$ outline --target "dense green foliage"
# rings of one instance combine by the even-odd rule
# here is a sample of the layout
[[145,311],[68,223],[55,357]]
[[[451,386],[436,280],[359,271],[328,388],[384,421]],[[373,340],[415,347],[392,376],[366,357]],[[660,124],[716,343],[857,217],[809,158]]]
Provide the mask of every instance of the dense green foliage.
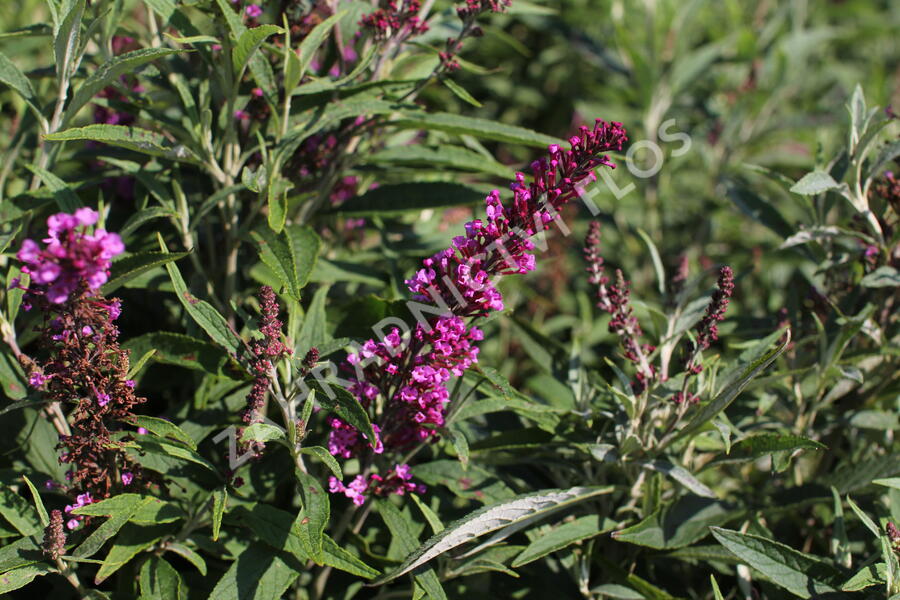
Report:
[[[550,3],[465,1],[9,0],[0,4],[0,385],[0,593],[15,597],[144,599],[557,598],[900,598],[900,448],[893,435],[900,425],[900,180],[900,125],[890,105],[900,106],[900,4],[886,1],[566,0]],[[484,264],[503,297],[488,310],[444,294],[451,316],[420,310],[440,301],[409,292],[425,260],[493,220],[492,189],[508,209],[528,194],[510,182],[548,155],[577,181],[535,180],[574,197],[566,204],[536,193],[521,214],[560,210],[533,242],[534,267],[504,271],[499,253]],[[394,326],[415,332],[401,359],[387,358]],[[376,347],[387,366],[353,368]],[[462,289],[477,296],[491,286],[468,282]],[[583,173],[563,162],[595,159]],[[617,123],[629,138],[619,149]]]

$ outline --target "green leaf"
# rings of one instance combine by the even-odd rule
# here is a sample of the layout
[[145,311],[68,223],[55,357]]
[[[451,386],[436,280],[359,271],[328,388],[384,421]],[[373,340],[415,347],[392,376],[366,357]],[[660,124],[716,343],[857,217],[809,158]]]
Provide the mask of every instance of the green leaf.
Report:
[[171,527],[167,525],[139,526],[132,524],[127,524],[120,532],[102,563],[93,582],[98,585],[108,578],[131,560],[139,553],[152,546],[166,534],[171,532]]
[[847,498],[847,503],[860,520],[873,535],[877,538],[881,538],[881,531],[872,519],[862,511],[848,495]]
[[80,199],[67,183],[52,173],[35,165],[26,164],[27,168],[40,177],[46,187],[52,191],[56,203],[62,212],[73,213],[83,204]]
[[783,341],[767,353],[748,364],[742,366],[740,377],[730,383],[710,402],[701,407],[687,425],[678,432],[674,439],[680,439],[698,430],[717,415],[728,407],[747,385],[773,362],[779,356],[784,352],[790,342],[790,330],[788,330]]
[[180,444],[169,443],[160,438],[155,438],[148,436],[140,436],[136,443],[141,452],[172,457],[196,464],[202,466],[213,473],[218,473],[217,468],[196,452]]
[[730,552],[764,575],[768,580],[802,598],[813,598],[820,594],[837,591],[834,585],[836,580],[840,578],[840,572],[818,558],[795,550],[780,543],[761,537],[711,526],[712,535]]
[[[152,496],[128,493],[121,493],[113,497],[74,509],[73,513],[78,515],[111,517],[125,513],[130,513],[129,521],[138,524],[156,524],[173,522],[188,516],[177,505]],[[131,508],[136,506],[137,510],[131,512]]]
[[871,288],[896,287],[900,286],[900,272],[889,266],[883,266],[878,268],[874,271],[868,274],[859,282],[861,286]]
[[377,438],[366,411],[354,395],[345,389],[332,383],[324,384],[315,381],[311,386],[315,391],[316,398],[323,407],[334,413],[344,421],[354,427],[365,435],[367,440],[371,442]]
[[224,351],[218,346],[211,343],[178,333],[166,332],[154,332],[130,339],[123,347],[132,351],[132,354],[144,356],[148,352],[153,351],[152,358],[159,363],[175,365],[190,369],[203,371],[216,375],[225,375],[240,378],[240,369],[236,362]]
[[106,541],[116,535],[119,531],[143,505],[150,502],[150,498],[143,498],[134,494],[127,494],[128,498],[118,504],[116,510],[106,509],[112,514],[78,546],[72,554],[77,558],[87,558],[99,551]]
[[714,600],[725,600],[720,590],[714,575],[710,575],[711,584],[714,596]]
[[85,0],[76,0],[69,5],[69,10],[63,18],[58,29],[54,33],[54,39],[55,63],[58,82],[68,81],[74,70],[75,62],[79,49],[81,23],[85,5]]
[[181,543],[173,541],[167,543],[167,550],[175,553],[179,555],[196,567],[202,576],[206,576],[207,570],[205,560],[195,551],[189,547]]
[[155,206],[134,212],[119,230],[120,235],[125,237],[136,230],[143,224],[151,220],[159,218],[178,218],[178,214],[169,209],[161,207]]
[[283,29],[275,25],[268,24],[258,26],[254,28],[246,30],[242,33],[232,53],[233,66],[236,80],[240,80],[247,65],[251,57],[266,39],[272,35],[279,33],[283,33]]
[[[393,539],[403,553],[409,553],[414,551],[418,542],[409,521],[389,500],[377,500],[378,511],[391,533]],[[433,600],[446,600],[447,598],[436,572],[432,567],[424,568],[421,573],[413,575],[416,582]],[[396,572],[387,577],[383,576],[373,581],[371,585],[380,585],[416,568],[418,565],[400,572]]]
[[132,254],[112,263],[110,277],[106,284],[101,287],[101,293],[107,296],[126,283],[146,272],[170,262],[178,260],[188,255],[188,252],[176,253],[150,252],[141,252],[143,253]]
[[490,120],[463,116],[450,113],[428,113],[417,111],[404,111],[399,119],[390,123],[394,126],[443,131],[460,135],[471,135],[479,138],[515,144],[545,148],[551,144],[565,144],[565,141],[524,128],[505,124]]
[[279,233],[284,229],[286,221],[288,207],[287,196],[287,192],[292,185],[276,175],[267,187],[267,195],[268,213],[267,222],[272,231]]
[[482,107],[482,104],[463,87],[451,79],[447,78],[442,78],[441,81],[452,93],[467,103],[478,108]]
[[0,595],[22,588],[32,582],[36,577],[58,572],[55,568],[43,563],[36,563],[16,568],[0,574]]
[[380,574],[380,572],[367,565],[358,558],[346,550],[342,548],[329,536],[325,535],[323,538],[323,552],[322,559],[324,564],[357,576],[372,579]]
[[549,554],[565,548],[574,543],[608,532],[616,526],[616,522],[608,519],[603,519],[598,515],[588,515],[577,518],[573,521],[562,524],[546,534],[538,537],[516,557],[510,566],[517,568],[544,557]]
[[314,456],[324,463],[339,481],[343,479],[342,471],[339,464],[332,454],[325,448],[320,446],[308,446],[301,448],[300,452],[303,454]]
[[411,492],[410,497],[414,502],[422,513],[428,523],[434,534],[437,534],[444,530],[444,525],[436,513],[426,504],[421,500],[417,494]]
[[521,496],[479,509],[447,526],[440,534],[434,536],[409,555],[395,571],[379,579],[376,584],[385,583],[413,570],[436,557],[476,538],[491,532],[500,531],[504,537],[560,510],[612,491],[612,487],[574,487],[567,490],[545,490]]
[[41,525],[45,528],[49,523],[49,517],[45,507],[38,491],[28,477],[23,475],[23,479],[28,487],[33,499],[34,505],[40,519]]
[[286,86],[287,93],[290,93],[306,72],[316,52],[327,39],[332,29],[344,15],[347,11],[339,11],[315,26],[304,38],[298,48],[297,54],[299,59],[298,70],[299,75],[296,76],[296,82],[291,86]]
[[716,498],[716,494],[686,469],[663,460],[656,460],[641,464],[645,468],[662,473],[676,481],[698,496],[709,498]]
[[223,487],[214,491],[212,497],[213,503],[211,515],[212,515],[212,538],[214,541],[218,540],[223,516],[227,507],[227,489]]
[[291,556],[272,549],[260,543],[253,543],[241,552],[210,593],[209,600],[279,600],[288,588],[305,569],[304,565]]
[[28,79],[6,55],[0,52],[0,81],[17,91],[25,100],[30,100],[34,95],[33,87]]
[[841,585],[841,590],[848,592],[858,591],[876,585],[881,586],[885,584],[887,572],[887,565],[883,561],[878,563],[867,565],[861,568],[849,579]]
[[616,540],[659,550],[671,550],[691,545],[709,535],[709,527],[723,525],[741,513],[729,510],[729,506],[719,501],[688,495],[680,498],[672,504],[668,504],[636,524],[613,533],[612,537]]
[[64,123],[68,122],[78,111],[104,88],[115,82],[123,75],[133,75],[139,67],[159,58],[183,52],[184,50],[165,48],[142,48],[113,57],[107,62],[102,65],[83,82],[74,93],[65,113]]
[[192,450],[196,450],[197,446],[193,439],[189,436],[183,430],[173,423],[165,419],[142,415],[132,417],[132,421],[135,426],[144,428],[154,435],[161,438],[168,438],[183,443]]
[[301,225],[288,225],[286,229],[293,255],[294,267],[297,277],[297,286],[298,292],[308,284],[321,250],[322,240],[312,227]]
[[24,498],[7,486],[4,486],[0,488],[0,514],[20,533],[24,536],[29,536],[35,534],[41,530],[41,522],[37,512]]
[[181,577],[175,569],[165,560],[159,556],[152,556],[143,564],[139,576],[140,580],[141,600],[182,600],[186,594]]
[[385,216],[400,214],[411,211],[418,212],[429,209],[437,209],[455,206],[470,206],[483,201],[484,194],[474,189],[458,183],[442,182],[419,182],[415,183],[386,184],[371,190],[360,196],[348,200],[332,211],[345,215],[360,216],[380,215]]
[[435,148],[419,145],[406,145],[388,148],[359,158],[365,163],[384,165],[425,166],[433,167],[438,166],[454,168],[466,171],[487,173],[511,180],[514,169],[487,157],[480,153],[457,146],[442,146]]
[[316,477],[295,468],[295,476],[297,480],[304,511],[306,517],[300,525],[307,535],[302,538],[309,541],[308,553],[317,563],[322,561],[323,542],[324,532],[330,516],[330,504],[328,496]]
[[778,452],[792,452],[799,449],[810,450],[827,450],[826,446],[808,438],[787,434],[765,433],[747,437],[733,444],[732,449],[725,460],[754,460],[760,457]]
[[[249,66],[251,72],[258,85],[271,101],[274,97],[274,93],[277,88],[271,66],[266,58],[261,53],[254,53],[250,55]],[[223,15],[234,40],[239,40],[247,29],[244,25],[241,17],[233,9],[229,0],[215,0]]]
[[[228,324],[224,317],[207,302],[196,298],[190,293],[184,280],[176,265],[170,262],[165,265],[176,292],[177,297],[188,313],[200,327],[210,335],[211,339],[223,347],[233,356],[237,356],[243,346],[243,342]],[[163,253],[168,253],[168,249],[159,233],[158,240]]]
[[188,162],[196,162],[196,157],[183,145],[173,146],[166,137],[159,133],[136,127],[130,126],[103,124],[93,124],[87,126],[72,128],[43,136],[46,141],[67,141],[86,140],[104,143],[124,148],[147,155]]
[[241,436],[241,440],[262,442],[277,441],[286,442],[286,435],[284,430],[280,427],[266,423],[253,423],[244,430]]
[[840,184],[833,179],[827,172],[820,171],[809,172],[790,188],[790,191],[802,195],[814,195],[822,193],[826,191],[839,188]]
[[317,347],[326,340],[326,332],[327,318],[325,306],[329,289],[327,284],[317,289],[307,310],[295,343],[298,351],[298,356],[303,356],[313,346]]
[[287,230],[283,229],[280,233],[275,233],[270,227],[264,227],[250,233],[258,245],[260,260],[269,267],[282,283],[287,292],[296,300],[300,300],[300,289],[294,250]]
[[305,514],[302,510],[298,516],[263,503],[259,503],[246,506],[236,507],[230,514],[229,519],[233,518],[237,522],[251,529],[254,535],[277,550],[284,551],[294,556],[297,560],[305,562],[310,559],[309,550],[301,533],[301,521],[305,518]]

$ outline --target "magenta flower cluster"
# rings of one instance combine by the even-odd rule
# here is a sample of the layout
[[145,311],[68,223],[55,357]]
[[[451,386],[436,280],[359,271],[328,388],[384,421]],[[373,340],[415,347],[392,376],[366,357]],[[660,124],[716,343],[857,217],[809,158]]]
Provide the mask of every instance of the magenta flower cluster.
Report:
[[[366,452],[403,451],[434,438],[444,423],[450,397],[448,385],[451,376],[461,376],[477,360],[478,348],[474,345],[484,337],[478,328],[467,328],[464,318],[503,309],[503,300],[492,279],[503,275],[529,272],[535,268],[534,245],[529,238],[549,228],[563,206],[580,193],[580,182],[596,180],[593,170],[600,166],[615,167],[605,152],[620,150],[627,137],[621,124],[597,120],[593,129],[582,127],[578,135],[571,137],[569,151],[553,143],[549,148],[549,157],[532,162],[533,180],[527,184],[525,175],[519,172],[511,185],[512,201],[505,205],[496,189],[487,196],[485,218],[467,222],[464,235],[455,238],[451,247],[423,261],[423,268],[406,282],[415,300],[438,304],[443,315],[418,323],[405,341],[396,327],[380,341],[370,339],[347,358],[344,368],[355,372],[350,389],[362,406],[372,413],[378,408],[372,425],[379,439],[371,440],[339,418],[330,419],[329,452],[342,458],[358,457]],[[335,479],[330,485],[332,493],[343,493],[359,504],[366,494],[401,493],[401,488],[373,484],[363,473],[347,485]],[[380,405],[374,401],[380,396],[385,401]]]
[[426,489],[425,485],[412,482],[412,474],[408,465],[404,464],[398,464],[389,471],[386,477],[371,473],[368,478],[363,475],[357,475],[347,486],[333,476],[329,478],[329,492],[334,493],[342,493],[358,506],[364,504],[368,493],[373,493],[379,496],[394,494],[403,495],[408,492],[424,493]]
[[76,529],[84,518],[83,516],[70,514],[72,510],[93,503],[94,501],[90,493],[86,492],[77,496],[75,504],[66,505],[64,508],[64,512],[71,517],[66,523],[66,527],[70,530]]
[[25,239],[16,257],[24,264],[21,271],[30,275],[32,286],[29,292],[45,294],[50,303],[58,304],[65,303],[83,279],[90,291],[97,291],[108,279],[111,259],[125,250],[119,235],[99,228],[89,234],[88,229],[98,222],[98,213],[90,208],[80,208],[74,214],[60,213],[50,216],[47,221],[48,237],[43,240],[47,247],[43,248],[31,239]]
[[535,268],[535,258],[530,252],[535,247],[529,238],[549,228],[554,219],[559,218],[559,209],[579,193],[579,183],[586,179],[595,180],[593,170],[600,166],[615,166],[604,153],[613,150],[620,150],[627,137],[621,123],[597,121],[593,130],[582,127],[579,135],[570,137],[571,150],[565,151],[555,144],[549,146],[549,156],[532,163],[533,181],[526,186],[524,173],[517,173],[511,188],[513,195],[512,202],[505,207],[496,189],[486,199],[486,218],[473,220],[465,225],[466,235],[454,238],[452,247],[438,253],[423,262],[424,267],[406,282],[415,299],[447,305],[455,315],[466,316],[483,315],[493,310],[503,310],[502,296],[491,281],[494,276],[529,272]]

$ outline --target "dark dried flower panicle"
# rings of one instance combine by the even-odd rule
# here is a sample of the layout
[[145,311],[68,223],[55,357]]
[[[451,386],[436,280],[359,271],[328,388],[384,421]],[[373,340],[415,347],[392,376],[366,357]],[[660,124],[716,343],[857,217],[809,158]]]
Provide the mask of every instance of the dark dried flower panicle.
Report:
[[61,510],[52,510],[50,516],[50,521],[44,532],[42,547],[44,554],[54,561],[60,558],[65,552],[65,545],[66,537],[63,526],[63,516]]
[[483,31],[475,23],[478,17],[485,12],[492,12],[496,13],[503,12],[511,4],[511,0],[466,0],[465,5],[457,7],[457,13],[463,24],[459,36],[447,38],[445,49],[439,52],[442,68],[446,71],[454,71],[460,68],[460,64],[456,57],[462,49],[465,38],[470,36],[475,37],[482,37]]
[[[120,348],[118,341],[119,332],[114,323],[121,313],[120,301],[100,296],[98,289],[107,279],[111,256],[124,250],[118,236],[98,229],[89,234],[86,229],[96,222],[96,212],[81,208],[75,215],[60,213],[48,219],[49,237],[47,250],[36,249],[35,243],[26,240],[18,255],[34,274],[26,298],[42,312],[43,322],[39,327],[39,344],[47,358],[35,361],[29,376],[29,385],[41,390],[46,400],[73,407],[68,416],[70,435],[60,436],[61,462],[72,466],[63,490],[78,498],[77,506],[107,498],[115,491],[145,482],[144,471],[125,453],[125,441],[113,439],[113,433],[133,423],[135,406],[146,401],[134,394],[135,382],[129,379],[129,352]],[[66,524],[71,529],[77,527],[82,518],[73,516]]]
[[585,241],[584,255],[588,263],[589,282],[597,287],[597,306],[612,316],[607,329],[618,336],[622,345],[624,357],[636,365],[636,380],[632,385],[635,392],[640,393],[655,376],[655,370],[646,357],[654,348],[648,345],[641,344],[642,330],[630,304],[630,292],[621,270],[616,269],[616,282],[611,284],[604,274],[603,259],[599,252],[600,234],[600,223],[592,222]]
[[465,5],[457,7],[457,13],[462,20],[488,11],[496,13],[504,12],[512,4],[511,0],[466,0]]

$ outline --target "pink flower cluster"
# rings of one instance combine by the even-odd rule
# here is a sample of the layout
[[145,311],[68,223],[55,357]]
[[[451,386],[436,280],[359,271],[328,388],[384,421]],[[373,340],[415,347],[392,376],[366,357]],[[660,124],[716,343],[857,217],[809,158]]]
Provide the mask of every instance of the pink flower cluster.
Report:
[[[94,501],[90,493],[86,492],[77,496],[74,504],[67,505],[64,507],[64,511],[67,515],[71,513],[72,510],[93,503]],[[76,515],[70,515],[71,517],[66,523],[66,527],[70,530],[76,529],[84,518],[84,516]]]
[[374,12],[363,17],[360,22],[360,26],[371,30],[377,40],[384,40],[394,37],[401,37],[406,38],[428,32],[428,26],[418,15],[421,8],[421,0],[388,0],[383,6]]
[[366,495],[370,493],[379,496],[386,496],[390,494],[403,495],[408,492],[424,493],[426,489],[423,484],[412,483],[412,474],[408,465],[404,464],[398,464],[389,471],[386,477],[375,474],[370,474],[367,479],[364,475],[358,475],[347,485],[333,476],[329,478],[329,492],[334,493],[342,493],[358,506],[365,503]]
[[388,400],[380,423],[372,424],[380,439],[372,441],[367,440],[353,427],[337,418],[332,419],[328,445],[330,453],[347,458],[358,456],[368,445],[379,455],[385,447],[391,450],[404,450],[435,435],[437,428],[443,426],[445,410],[449,397],[447,383],[452,375],[460,376],[477,360],[478,348],[472,343],[482,339],[482,332],[476,328],[466,329],[463,319],[453,316],[445,316],[436,320],[428,331],[421,325],[416,328],[408,344],[401,337],[399,329],[395,328],[379,343],[372,339],[365,342],[358,352],[348,355],[347,364],[357,372],[350,390],[364,407],[368,408],[380,393]]
[[125,250],[119,235],[99,228],[88,234],[87,229],[97,223],[99,213],[89,208],[80,208],[74,214],[58,213],[47,219],[48,235],[43,241],[47,246],[42,249],[38,243],[30,239],[25,239],[16,257],[24,264],[22,272],[30,275],[32,286],[29,293],[44,294],[51,303],[58,304],[65,303],[83,280],[90,291],[97,291],[108,279],[111,259]]
[[[579,194],[579,182],[596,179],[593,170],[600,166],[615,167],[604,152],[620,149],[627,138],[621,124],[597,120],[593,129],[582,127],[579,134],[570,138],[571,149],[565,151],[555,144],[549,147],[549,157],[532,163],[533,181],[526,185],[525,175],[519,172],[511,186],[513,197],[511,203],[505,206],[496,190],[487,196],[485,219],[472,220],[465,225],[466,236],[456,236],[451,247],[423,261],[423,268],[406,282],[415,300],[436,303],[446,314],[418,324],[406,342],[395,327],[382,341],[369,340],[347,358],[345,369],[356,371],[350,389],[365,409],[379,408],[374,418],[378,440],[367,440],[353,426],[337,418],[330,419],[329,452],[345,458],[356,457],[365,452],[403,451],[435,437],[439,428],[443,426],[450,396],[447,384],[452,376],[461,376],[477,360],[478,349],[474,344],[484,336],[478,328],[467,328],[463,318],[503,309],[503,298],[490,279],[501,275],[529,272],[535,268],[534,245],[529,238],[549,227],[564,204]],[[348,485],[333,480],[330,491],[345,494],[359,505],[373,486],[362,474]],[[401,493],[402,488],[381,485],[375,489]],[[373,401],[380,396],[385,402],[379,406]]]
[[504,206],[497,190],[493,191],[486,199],[486,218],[473,220],[465,225],[466,235],[456,237],[451,247],[423,261],[424,267],[406,282],[415,299],[446,304],[454,314],[467,317],[504,309],[501,294],[491,282],[493,276],[529,272],[535,268],[534,255],[527,253],[535,247],[529,238],[550,227],[560,208],[579,193],[578,183],[586,179],[595,180],[593,170],[599,166],[616,167],[603,152],[621,149],[626,137],[622,124],[597,121],[593,130],[582,126],[579,136],[570,137],[571,149],[565,152],[556,144],[549,146],[549,156],[532,163],[533,181],[526,186],[524,173],[517,173],[515,182],[511,184],[513,198],[510,205]]

